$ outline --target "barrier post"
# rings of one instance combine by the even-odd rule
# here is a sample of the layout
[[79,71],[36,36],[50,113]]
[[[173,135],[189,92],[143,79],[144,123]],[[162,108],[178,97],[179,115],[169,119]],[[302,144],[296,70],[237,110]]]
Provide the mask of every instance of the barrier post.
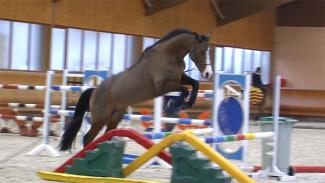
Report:
[[[219,74],[217,69],[217,63],[214,63],[214,69],[213,91],[213,100],[212,105],[213,103],[212,110],[212,122],[213,132],[213,136],[216,136],[220,134],[220,131],[218,125],[218,108],[220,91],[219,90]],[[213,149],[216,149],[217,144],[213,144]]]
[[[251,79],[251,75],[247,74],[245,76],[245,83],[243,95],[244,95],[243,99],[243,120],[242,133],[248,133],[249,123],[249,118],[250,110],[249,112],[250,106],[250,89]],[[243,148],[243,153],[242,162],[245,164],[242,166],[246,166],[248,154],[248,141],[244,141],[242,142]]]
[[[66,90],[62,90],[61,93],[61,110],[66,110],[67,98],[67,92]],[[61,114],[60,117],[60,136],[62,136],[62,135],[65,130],[65,117],[67,117],[63,114]],[[68,70],[64,69],[66,70],[63,70],[62,77],[62,85],[67,85],[68,81],[67,83],[68,77]]]
[[[250,82],[250,74],[220,74],[216,73],[214,87],[215,87],[215,91],[213,107],[213,113],[215,117],[213,118],[214,128],[214,135],[234,134],[239,133],[248,133],[249,122],[249,118]],[[237,150],[230,150],[228,151],[221,147],[216,145],[215,146],[218,151],[227,158],[232,159],[240,160],[243,165],[241,166],[246,166],[247,160],[247,155],[248,141],[242,141],[240,147],[237,148]],[[226,84],[229,84],[234,83],[240,86],[241,90],[236,92],[232,91],[230,96],[225,96],[225,88],[232,88]],[[234,98],[233,94],[237,93],[241,93],[243,90],[243,94],[237,95]]]
[[274,125],[273,129],[275,134],[273,138],[274,142],[273,150],[272,163],[270,167],[270,172],[271,176],[277,176],[281,179],[282,177],[286,177],[287,175],[280,170],[277,165],[278,147],[277,143],[278,145],[279,127],[279,123],[280,103],[280,90],[281,76],[278,75],[275,77],[274,88],[273,115],[273,120]]
[[[154,127],[153,131],[156,133],[157,133],[161,132],[162,122],[162,115],[163,97],[161,96],[154,98],[154,115],[153,117]],[[148,161],[148,163],[144,165],[144,167],[148,166],[155,162],[156,162],[163,167],[168,168],[170,169],[171,167],[170,165],[159,158],[159,157],[155,157]]]
[[274,134],[272,143],[267,143],[267,145],[272,145],[272,151],[270,152],[264,152],[271,156],[271,162],[265,170],[262,170],[256,173],[257,174],[252,174],[252,177],[258,178],[259,177],[267,177],[267,176],[271,177],[275,177],[280,181],[295,180],[295,176],[288,176],[286,172],[283,172],[278,168],[277,161],[279,153],[278,149],[279,131],[279,124],[280,104],[280,95],[281,89],[280,91],[281,80],[281,76],[277,75],[275,78],[274,83],[274,88],[273,93],[274,91],[273,100],[273,128]]
[[31,155],[35,156],[36,155],[40,152],[45,149],[46,150],[52,155],[55,156],[60,156],[60,155],[57,150],[56,150],[52,147],[49,144],[49,134],[50,120],[50,116],[51,96],[51,88],[53,81],[53,79],[54,71],[47,71],[46,83],[45,96],[44,108],[43,125],[43,136],[41,144],[29,152],[28,151],[27,155]]
[[157,132],[161,132],[161,122],[162,112],[162,108],[163,98],[161,96],[154,98],[154,132],[159,133]]

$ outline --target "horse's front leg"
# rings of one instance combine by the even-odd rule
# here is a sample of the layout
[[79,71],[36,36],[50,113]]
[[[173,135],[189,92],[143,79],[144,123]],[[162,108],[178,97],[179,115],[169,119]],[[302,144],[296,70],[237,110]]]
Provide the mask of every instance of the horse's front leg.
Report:
[[193,79],[184,73],[182,75],[181,84],[184,85],[191,85],[192,87],[191,95],[189,101],[185,103],[183,108],[185,109],[190,108],[195,104],[197,97],[199,89],[199,81]]
[[179,88],[180,93],[180,97],[186,99],[188,97],[189,93],[188,88],[186,86],[182,85],[180,85]]

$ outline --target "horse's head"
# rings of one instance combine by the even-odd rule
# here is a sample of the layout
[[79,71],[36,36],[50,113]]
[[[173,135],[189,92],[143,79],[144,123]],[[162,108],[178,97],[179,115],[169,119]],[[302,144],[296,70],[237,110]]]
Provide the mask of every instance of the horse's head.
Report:
[[203,78],[207,79],[211,77],[213,73],[211,65],[210,56],[210,51],[208,42],[209,40],[209,36],[201,35],[197,35],[197,39],[199,42],[199,44],[194,46],[190,51],[189,56],[190,54],[190,57],[198,68]]

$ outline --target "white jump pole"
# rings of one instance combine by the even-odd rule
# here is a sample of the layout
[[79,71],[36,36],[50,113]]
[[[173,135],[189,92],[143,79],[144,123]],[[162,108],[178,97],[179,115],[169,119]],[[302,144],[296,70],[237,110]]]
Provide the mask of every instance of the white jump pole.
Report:
[[[250,110],[249,112],[250,106],[250,89],[251,79],[251,75],[247,74],[245,76],[245,83],[243,95],[244,95],[243,100],[242,98],[243,104],[243,120],[242,133],[248,133],[249,123],[249,118]],[[242,166],[246,166],[248,154],[248,146],[249,142],[245,140],[243,142],[242,140],[243,150],[243,155],[242,162],[245,164]]]
[[162,111],[163,97],[159,96],[154,99],[154,132],[159,133],[157,132],[161,132],[161,123]]
[[278,180],[283,181],[288,181],[295,180],[295,178],[296,177],[287,175],[286,172],[283,172],[279,169],[277,164],[278,160],[279,150],[278,152],[279,132],[279,124],[280,106],[281,86],[281,77],[280,75],[276,75],[274,83],[274,89],[273,108],[273,123],[274,127],[273,128],[274,132],[273,141],[274,141],[272,159],[272,163],[271,161],[269,176],[273,177],[277,177]]
[[40,153],[44,149],[48,151],[51,155],[56,156],[60,156],[60,155],[57,150],[56,150],[52,147],[49,144],[49,135],[50,119],[49,121],[50,115],[51,97],[51,88],[53,81],[53,79],[54,71],[47,71],[47,78],[46,82],[47,86],[45,90],[45,96],[44,109],[43,134],[43,138],[41,144],[26,154],[28,155],[32,155],[34,156]]
[[[154,98],[154,114],[153,118],[154,126],[154,132],[157,133],[161,132],[162,116],[162,115],[163,97],[161,96]],[[162,160],[158,157],[154,157],[146,163],[143,167],[145,167],[151,164],[156,161],[157,162],[163,167],[170,169],[172,168],[171,166],[164,161]]]
[[281,76],[277,75],[275,78],[274,87],[273,109],[273,121],[274,125],[273,129],[275,134],[273,138],[274,144],[273,149],[272,164],[270,168],[271,168],[271,173],[275,175],[276,176],[283,176],[284,173],[280,171],[277,165],[278,147],[277,143],[278,145],[279,127],[279,122],[280,104],[280,90]]
[[[66,90],[62,90],[61,93],[61,110],[66,110],[67,98],[67,92]],[[61,137],[64,132],[65,130],[65,115],[62,115],[61,113],[60,118],[60,135]],[[62,77],[62,85],[67,85],[68,75],[68,70],[63,70]]]
[[[131,123],[131,119],[123,119],[121,125],[120,123],[119,128],[132,128]],[[133,110],[132,106],[128,106],[127,109],[127,114],[128,116],[132,116],[133,112]]]
[[[217,63],[214,63],[214,72],[213,77],[214,75],[213,86],[213,100],[212,105],[213,103],[212,110],[212,122],[213,132],[213,136],[216,136],[220,134],[220,130],[218,124],[218,113],[219,97],[220,93],[219,86],[219,75],[217,65]],[[212,144],[213,148],[216,149],[217,144]]]

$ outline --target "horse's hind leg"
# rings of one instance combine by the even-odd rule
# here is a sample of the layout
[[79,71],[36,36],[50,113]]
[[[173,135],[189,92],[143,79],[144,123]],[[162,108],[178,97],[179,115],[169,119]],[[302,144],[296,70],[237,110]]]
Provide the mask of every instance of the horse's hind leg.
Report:
[[113,113],[112,111],[112,115],[110,119],[107,123],[106,126],[107,126],[106,131],[107,133],[109,130],[116,129],[119,123],[123,118],[127,108],[125,107],[121,107],[123,108],[114,108]]
[[105,115],[97,115],[92,113],[92,124],[90,129],[87,133],[83,138],[84,147],[85,146],[89,143],[96,137],[99,132],[103,127],[107,121],[110,121],[110,113],[106,113]]

